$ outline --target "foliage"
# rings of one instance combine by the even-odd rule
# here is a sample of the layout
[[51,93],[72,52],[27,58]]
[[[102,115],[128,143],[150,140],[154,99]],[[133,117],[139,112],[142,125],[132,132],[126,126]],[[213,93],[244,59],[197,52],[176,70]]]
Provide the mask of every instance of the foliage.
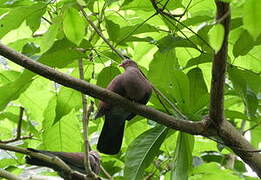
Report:
[[[157,1],[162,8],[168,1],[166,8],[169,13],[180,14],[185,11],[183,17],[173,19],[154,14],[155,10],[149,0],[81,0],[79,2],[95,24],[112,43],[116,47],[136,61],[151,82],[163,92],[165,96],[175,103],[180,111],[190,119],[196,121],[202,119],[208,112],[212,60],[214,52],[219,50],[223,41],[224,27],[215,23],[215,7],[214,0],[178,0],[167,0]],[[85,80],[105,88],[111,79],[121,71],[117,66],[120,60],[94,31],[82,15],[76,0],[0,0],[0,34],[1,42],[35,60],[78,78],[78,59],[83,58],[84,66]],[[210,140],[182,133],[175,132],[138,116],[127,124],[122,150],[119,155],[113,156],[102,155],[102,166],[116,179],[140,179],[145,178],[160,179],[220,179],[226,177],[230,179],[247,179],[245,165],[240,159],[236,159],[232,170],[227,168],[229,150],[217,148],[217,144]],[[22,123],[22,136],[32,134],[34,138],[20,141],[19,146],[58,151],[82,151],[83,143],[81,132],[81,119],[82,105],[80,93],[47,80],[20,67],[5,59],[0,56],[0,140],[13,139],[19,118],[19,108],[24,106],[25,112]],[[261,5],[257,0],[222,0],[231,3],[232,18],[228,50],[227,76],[225,87],[225,114],[227,119],[242,131],[249,129],[251,143],[256,147],[260,146],[261,134],[261,75],[261,33],[260,29]],[[0,150],[0,167],[19,174],[22,169],[17,165],[25,164],[23,156],[19,154],[8,155]],[[96,148],[97,138],[102,126],[102,120],[92,120],[89,126],[89,135],[92,148]],[[148,105],[160,110],[164,109],[154,94]],[[94,99],[88,96],[88,104]]]

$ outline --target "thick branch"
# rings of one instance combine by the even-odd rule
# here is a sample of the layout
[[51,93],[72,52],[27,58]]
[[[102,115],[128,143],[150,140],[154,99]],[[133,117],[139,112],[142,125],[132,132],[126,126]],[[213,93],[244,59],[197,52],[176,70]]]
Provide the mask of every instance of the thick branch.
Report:
[[63,85],[74,89],[79,91],[83,93],[99,99],[106,102],[109,102],[114,105],[119,105],[127,109],[132,112],[143,116],[173,129],[180,130],[192,134],[204,134],[206,129],[206,125],[205,121],[196,122],[185,120],[179,120],[171,116],[159,111],[154,109],[128,100],[128,99],[124,98],[117,94],[108,90],[75,78],[65,74],[57,71],[47,66],[34,61],[20,53],[13,50],[0,43],[0,54],[10,60],[17,64],[18,64],[31,71],[56,82]]
[[[215,54],[214,59],[212,66],[212,76],[211,89],[210,110],[209,115],[211,120],[217,125],[219,125],[224,119],[224,109],[223,105],[224,99],[224,85],[225,79],[226,65],[227,55],[228,37],[229,33],[230,17],[230,12],[229,3],[220,2],[219,0],[215,0],[216,4],[217,10],[216,20],[220,22],[223,26],[225,31],[224,34],[224,38],[221,49]],[[219,20],[223,18],[222,22]]]
[[84,180],[86,176],[78,172],[74,171],[65,163],[60,159],[57,157],[50,157],[41,153],[34,152],[27,149],[22,148],[8,145],[0,143],[0,149],[16,152],[28,155],[32,157],[36,158],[49,163],[52,164],[56,165],[62,169],[72,177],[76,177],[80,180]]
[[[79,91],[83,93],[110,103],[114,105],[119,105],[127,109],[132,112],[143,116],[149,119],[153,120],[170,128],[183,131],[192,134],[207,136],[213,136],[217,135],[216,129],[208,130],[209,121],[202,121],[196,122],[185,120],[179,120],[171,116],[159,111],[149,107],[139,104],[135,103],[124,98],[119,95],[108,90],[75,78],[65,74],[57,71],[49,67],[32,60],[29,58],[7,47],[0,43],[0,54],[12,61],[40,75],[63,85],[74,89]],[[237,155],[238,155],[255,170],[261,178],[261,157],[260,153],[246,152],[254,150],[254,149],[242,135],[227,121],[223,121],[222,128],[220,131],[219,135],[226,144],[231,147]],[[233,149],[233,146],[237,147]]]
[[219,133],[219,137],[223,140],[225,144],[231,148],[235,153],[255,171],[260,178],[261,178],[261,156],[260,152],[254,152],[255,150],[249,142],[245,139],[241,133],[241,132],[234,128],[234,126],[230,123],[228,121],[224,120],[220,125]]

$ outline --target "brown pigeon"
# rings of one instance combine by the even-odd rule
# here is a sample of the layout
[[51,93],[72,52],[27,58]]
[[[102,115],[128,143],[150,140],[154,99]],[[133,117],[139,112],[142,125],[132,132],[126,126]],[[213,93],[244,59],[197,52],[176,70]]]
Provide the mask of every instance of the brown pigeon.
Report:
[[[51,157],[57,156],[58,157],[66,163],[72,170],[80,172],[84,174],[86,173],[84,165],[84,155],[82,152],[76,153],[63,152],[45,151],[29,148],[27,149],[34,152],[41,153],[47,155]],[[30,156],[26,156],[25,159],[26,159],[26,163],[33,165],[42,166],[51,168],[59,173],[60,176],[66,179],[71,179],[67,177],[68,175],[59,167],[54,164],[49,163],[35,157]],[[90,151],[89,153],[89,157],[91,168],[94,173],[99,174],[100,168],[100,158],[99,154],[95,151]]]
[[[108,103],[101,101],[98,110],[96,114],[95,119],[105,115],[105,121],[98,141],[97,148],[101,153],[109,154],[114,155],[112,154],[117,154],[120,150],[122,142],[125,124],[125,120],[130,120],[136,115],[119,106],[114,106]],[[107,87],[107,89],[112,91],[130,100],[138,103],[145,104],[149,101],[152,91],[151,85],[148,81],[143,75],[134,61],[129,59],[126,59],[119,65],[125,69],[124,73],[117,76],[111,81]]]

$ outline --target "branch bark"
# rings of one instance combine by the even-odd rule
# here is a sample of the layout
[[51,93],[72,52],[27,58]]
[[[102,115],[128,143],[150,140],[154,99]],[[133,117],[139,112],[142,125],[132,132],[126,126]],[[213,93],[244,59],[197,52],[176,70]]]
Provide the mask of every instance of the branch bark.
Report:
[[143,116],[173,129],[180,130],[191,134],[200,135],[198,134],[206,135],[211,134],[204,131],[207,129],[207,123],[204,121],[195,122],[187,120],[180,120],[173,117],[164,113],[144,105],[138,104],[127,99],[115,93],[108,90],[86,82],[84,81],[70,76],[55,70],[47,66],[37,62],[27,57],[22,54],[15,51],[0,43],[0,54],[15,63],[18,64],[31,71],[56,82],[67,87],[69,87],[79,91],[83,93],[99,99],[103,101],[108,102],[114,105],[119,105],[127,109],[132,112]]
[[228,121],[224,120],[219,129],[219,134],[216,129],[209,129],[209,120],[204,120],[196,122],[185,120],[181,120],[149,107],[139,104],[135,103],[124,98],[119,95],[108,90],[75,78],[65,74],[57,71],[47,66],[34,61],[27,57],[11,49],[0,43],[0,54],[13,62],[22,66],[40,75],[63,85],[74,89],[91,96],[113,104],[114,105],[119,105],[125,108],[134,113],[155,121],[168,127],[174,129],[189,133],[194,135],[211,136],[219,136],[225,143],[227,145],[251,167],[261,177],[261,153],[247,152],[248,151],[253,151],[255,150],[249,143]]
[[62,169],[72,177],[76,177],[77,180],[85,180],[86,176],[85,175],[80,173],[80,172],[73,171],[69,166],[60,159],[57,157],[50,157],[46,155],[39,153],[31,151],[27,149],[22,148],[8,145],[0,143],[0,149],[16,152],[28,155],[30,156],[55,165],[61,168]]
[[225,31],[224,32],[224,38],[221,49],[214,55],[214,60],[212,66],[212,73],[211,90],[210,107],[209,114],[210,118],[215,125],[218,126],[221,124],[224,119],[224,86],[225,78],[226,66],[227,54],[228,38],[229,34],[230,18],[230,10],[229,3],[220,2],[219,0],[215,0],[216,5],[217,9],[216,21],[223,25]]
[[22,180],[24,179],[17,177],[19,176],[16,176],[9,172],[1,168],[0,169],[0,177],[7,178],[5,179],[12,180]]
[[[88,128],[89,118],[90,114],[93,109],[93,105],[92,103],[87,111],[87,98],[86,100],[85,94],[81,93],[82,97],[82,105],[83,111],[82,115],[83,115],[82,119],[83,129],[84,149],[84,162],[86,174],[89,174],[94,177],[93,173],[91,169],[89,158],[89,149],[88,132]],[[81,80],[84,80],[84,74],[82,58],[78,60],[79,71],[79,75]]]

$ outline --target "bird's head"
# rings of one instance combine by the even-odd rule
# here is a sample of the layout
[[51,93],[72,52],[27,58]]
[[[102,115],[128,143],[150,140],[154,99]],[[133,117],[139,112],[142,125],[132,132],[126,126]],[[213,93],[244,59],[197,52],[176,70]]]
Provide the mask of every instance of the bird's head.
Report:
[[138,67],[135,61],[128,59],[124,59],[126,60],[123,60],[121,64],[119,66],[124,68],[125,69],[128,67],[134,67],[138,68]]

